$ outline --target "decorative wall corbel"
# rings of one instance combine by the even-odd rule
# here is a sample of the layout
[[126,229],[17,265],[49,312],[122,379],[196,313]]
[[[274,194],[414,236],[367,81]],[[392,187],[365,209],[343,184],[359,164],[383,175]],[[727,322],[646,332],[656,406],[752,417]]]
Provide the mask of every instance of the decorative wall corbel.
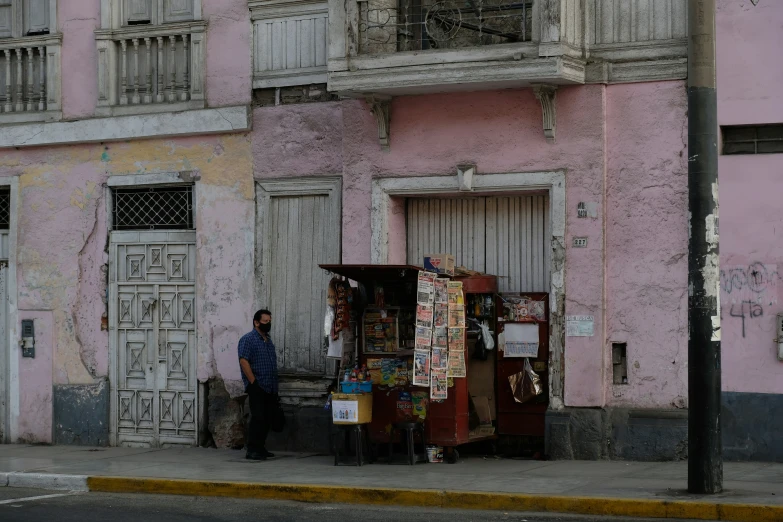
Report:
[[544,134],[548,142],[552,143],[555,141],[556,125],[556,96],[557,86],[551,85],[535,85],[533,88],[535,96],[539,101],[541,105],[543,118],[543,128]]
[[378,136],[380,144],[382,148],[389,148],[390,124],[390,113],[391,97],[371,96],[366,98],[366,100],[376,120],[378,128]]

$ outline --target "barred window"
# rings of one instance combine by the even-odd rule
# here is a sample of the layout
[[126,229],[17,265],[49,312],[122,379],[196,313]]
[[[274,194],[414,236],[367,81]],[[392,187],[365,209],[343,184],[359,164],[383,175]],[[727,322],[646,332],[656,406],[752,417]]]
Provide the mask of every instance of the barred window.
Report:
[[10,228],[10,189],[7,187],[2,187],[0,190],[0,230],[6,230]]
[[192,186],[178,187],[124,188],[113,189],[113,230],[151,230],[194,229],[192,193]]
[[723,143],[723,155],[754,154],[783,153],[783,124],[776,125],[748,126],[726,126],[722,127]]

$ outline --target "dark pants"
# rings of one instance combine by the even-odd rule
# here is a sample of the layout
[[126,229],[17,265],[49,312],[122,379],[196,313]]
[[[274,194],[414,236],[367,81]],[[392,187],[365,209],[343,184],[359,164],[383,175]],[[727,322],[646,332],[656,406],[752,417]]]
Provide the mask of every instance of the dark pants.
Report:
[[265,441],[270,430],[270,426],[273,412],[276,405],[276,400],[274,395],[268,393],[256,384],[250,384],[246,390],[248,394],[251,414],[249,424],[247,438],[247,448],[248,452],[265,452]]

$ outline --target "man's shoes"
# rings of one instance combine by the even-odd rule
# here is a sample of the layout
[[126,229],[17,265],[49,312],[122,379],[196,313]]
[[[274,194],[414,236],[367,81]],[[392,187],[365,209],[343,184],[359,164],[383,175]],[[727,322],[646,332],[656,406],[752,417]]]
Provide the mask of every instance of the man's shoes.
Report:
[[274,458],[275,456],[274,454],[268,451],[264,450],[265,451],[261,454],[264,454],[266,458]]
[[249,460],[253,460],[260,461],[265,460],[267,459],[267,455],[266,453],[254,452],[247,452],[245,458]]

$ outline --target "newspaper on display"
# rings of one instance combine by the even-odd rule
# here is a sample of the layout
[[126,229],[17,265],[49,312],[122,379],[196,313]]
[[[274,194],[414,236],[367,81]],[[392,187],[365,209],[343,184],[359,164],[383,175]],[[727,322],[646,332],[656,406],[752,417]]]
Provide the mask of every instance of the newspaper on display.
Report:
[[448,396],[448,383],[446,370],[442,369],[434,370],[433,368],[431,378],[430,397],[434,400],[445,400]]
[[420,271],[418,275],[417,286],[417,303],[420,305],[431,305],[434,303],[435,295],[435,282],[437,278],[437,274],[428,272]]
[[440,370],[448,368],[448,350],[444,348],[433,347],[432,351],[431,362],[431,366],[432,370]]
[[423,386],[425,387],[430,385],[430,350],[417,350],[414,351],[413,385],[418,386]]

